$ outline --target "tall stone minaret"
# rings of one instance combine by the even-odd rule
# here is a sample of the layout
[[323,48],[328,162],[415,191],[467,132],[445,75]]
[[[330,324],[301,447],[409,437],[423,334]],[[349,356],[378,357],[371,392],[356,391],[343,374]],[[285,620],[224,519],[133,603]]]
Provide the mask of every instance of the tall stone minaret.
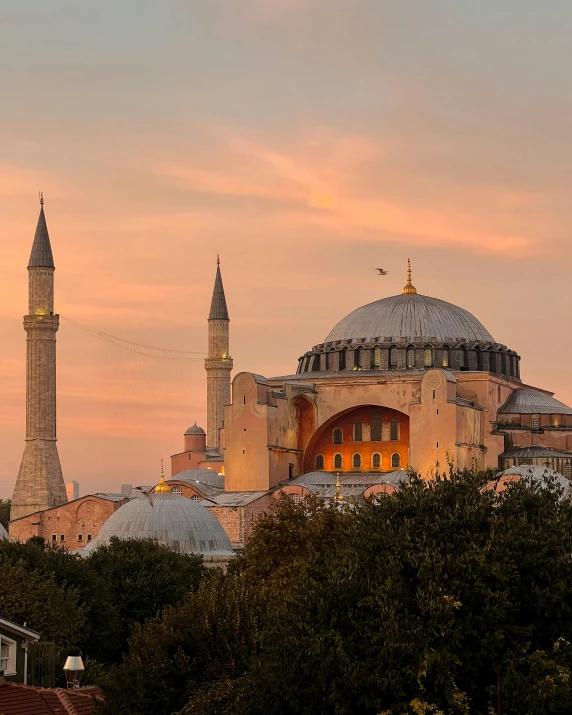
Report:
[[64,503],[67,499],[56,443],[56,335],[59,325],[59,316],[54,313],[54,262],[41,198],[41,208],[28,266],[29,300],[28,315],[24,316],[24,327],[27,334],[26,432],[26,444],[12,500],[11,520]]
[[229,354],[229,317],[220,269],[220,261],[217,256],[217,269],[208,323],[209,327],[209,342],[208,357],[205,361],[205,368],[207,372],[207,447],[219,448],[219,430],[222,426],[224,417],[224,406],[230,404],[230,374],[234,364]]

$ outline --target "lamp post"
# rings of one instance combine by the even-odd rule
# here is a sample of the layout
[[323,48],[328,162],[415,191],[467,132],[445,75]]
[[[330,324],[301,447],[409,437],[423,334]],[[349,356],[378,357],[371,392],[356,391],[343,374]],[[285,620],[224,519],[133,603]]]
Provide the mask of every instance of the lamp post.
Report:
[[81,656],[77,655],[78,656],[68,656],[63,667],[66,676],[67,686],[69,688],[75,689],[80,687],[80,681],[83,675],[85,668]]

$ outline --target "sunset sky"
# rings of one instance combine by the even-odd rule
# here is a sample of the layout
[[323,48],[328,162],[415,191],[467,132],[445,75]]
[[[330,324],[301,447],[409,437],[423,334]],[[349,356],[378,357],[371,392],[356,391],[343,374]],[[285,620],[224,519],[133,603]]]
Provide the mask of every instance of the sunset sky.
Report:
[[[118,490],[121,483],[148,484],[158,482],[160,459],[182,449],[182,433],[192,422],[205,423],[205,373],[201,362],[156,361],[107,345],[65,322],[66,317],[129,341],[176,350],[206,351],[207,319],[218,253],[231,317],[231,350],[235,367],[271,376],[294,373],[299,355],[323,340],[335,323],[356,307],[402,290],[409,256],[417,291],[458,304],[476,315],[497,340],[520,353],[523,381],[555,392],[557,398],[572,405],[572,343],[570,277],[572,270],[572,2],[563,0],[190,0],[0,0],[0,396],[0,497],[11,496],[23,450],[25,431],[25,336],[21,318],[27,311],[27,264],[39,209],[37,194],[42,189],[56,267],[56,310],[62,317],[58,339],[58,443],[65,480],[78,479],[82,493]],[[390,271],[383,279],[374,274],[377,265]]]

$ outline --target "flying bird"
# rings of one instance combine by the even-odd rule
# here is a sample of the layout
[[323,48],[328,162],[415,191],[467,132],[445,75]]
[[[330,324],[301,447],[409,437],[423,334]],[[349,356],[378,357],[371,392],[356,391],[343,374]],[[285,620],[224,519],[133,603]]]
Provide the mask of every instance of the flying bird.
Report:
[[377,269],[379,275],[383,275],[384,276],[388,274],[388,271],[385,270],[381,268],[376,268],[376,271]]

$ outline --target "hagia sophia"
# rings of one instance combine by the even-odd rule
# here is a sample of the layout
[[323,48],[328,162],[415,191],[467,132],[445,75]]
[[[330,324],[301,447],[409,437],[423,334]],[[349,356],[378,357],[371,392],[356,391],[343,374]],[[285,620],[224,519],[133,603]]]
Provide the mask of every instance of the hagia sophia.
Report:
[[56,334],[60,317],[54,312],[54,261],[42,204],[28,267],[30,308],[23,321],[27,336],[26,445],[13,496],[9,532],[11,539],[24,540],[36,535],[83,553],[112,538],[151,538],[182,551],[200,553],[213,564],[228,558],[247,541],[257,520],[284,493],[297,502],[307,496],[354,503],[398,489],[410,468],[428,480],[450,464],[462,469],[493,469],[504,474],[506,482],[534,469],[550,470],[566,483],[572,476],[572,409],[554,398],[552,392],[521,382],[520,355],[494,338],[478,319],[462,308],[418,292],[413,282],[410,264],[402,293],[357,308],[341,319],[323,339],[302,355],[291,375],[268,377],[242,370],[231,379],[233,365],[229,335],[230,316],[218,260],[208,326],[206,433],[196,422],[184,432],[181,452],[171,457],[171,477],[135,494],[93,494],[68,502],[56,445]]

